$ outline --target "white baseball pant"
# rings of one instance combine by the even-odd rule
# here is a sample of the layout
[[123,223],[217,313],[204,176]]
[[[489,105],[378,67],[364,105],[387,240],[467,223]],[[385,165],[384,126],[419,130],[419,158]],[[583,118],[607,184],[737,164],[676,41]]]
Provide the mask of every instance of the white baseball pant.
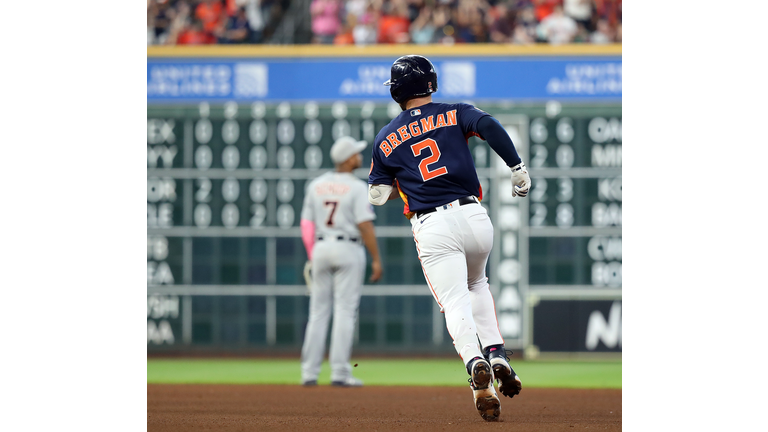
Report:
[[419,218],[415,216],[411,218],[412,229],[425,277],[434,297],[445,316],[447,328],[453,340],[456,349],[466,365],[472,358],[482,356],[481,347],[477,344],[478,337],[483,347],[504,343],[498,327],[494,302],[485,272],[487,260],[492,248],[494,232],[492,224],[485,208],[478,204],[459,205],[457,200]]

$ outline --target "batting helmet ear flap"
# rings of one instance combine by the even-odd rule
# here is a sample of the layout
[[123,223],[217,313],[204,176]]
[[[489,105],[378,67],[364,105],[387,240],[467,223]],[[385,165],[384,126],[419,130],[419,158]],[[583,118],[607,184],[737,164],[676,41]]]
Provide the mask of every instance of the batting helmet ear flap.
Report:
[[427,58],[417,55],[409,55],[398,58],[391,67],[391,78],[383,84],[390,87],[390,93],[393,99],[398,103],[417,97],[428,95],[437,92],[437,75],[434,66]]

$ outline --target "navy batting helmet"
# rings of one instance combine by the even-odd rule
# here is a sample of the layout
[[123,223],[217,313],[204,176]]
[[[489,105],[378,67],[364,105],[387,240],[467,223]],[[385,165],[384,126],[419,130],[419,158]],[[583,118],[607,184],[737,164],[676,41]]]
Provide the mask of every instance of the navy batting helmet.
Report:
[[390,86],[390,93],[393,99],[398,103],[417,97],[429,95],[436,92],[438,88],[437,83],[437,75],[434,66],[427,58],[417,55],[407,55],[397,59],[393,64],[391,68],[391,79],[384,83],[384,85]]

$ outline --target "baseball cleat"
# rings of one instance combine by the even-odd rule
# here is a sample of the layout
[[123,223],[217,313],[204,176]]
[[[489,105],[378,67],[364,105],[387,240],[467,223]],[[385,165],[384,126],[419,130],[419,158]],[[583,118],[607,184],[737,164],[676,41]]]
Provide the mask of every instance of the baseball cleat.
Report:
[[500,357],[491,358],[491,363],[494,375],[499,384],[499,390],[503,395],[511,398],[520,393],[522,386],[521,381],[517,375],[505,359]]
[[495,378],[498,382],[499,391],[505,396],[512,398],[520,393],[522,386],[521,381],[515,372],[508,363],[508,358],[506,355],[506,350],[501,346],[489,347],[487,353]]
[[472,389],[476,408],[478,412],[485,421],[497,421],[500,414],[500,402],[493,384],[493,372],[489,363],[485,359],[479,358],[475,358],[470,365],[469,369],[471,377],[469,382]]
[[302,386],[307,387],[313,387],[318,385],[317,380],[307,380],[302,383]]
[[357,378],[351,377],[347,378],[342,380],[336,380],[331,382],[331,386],[338,387],[363,387],[363,382]]

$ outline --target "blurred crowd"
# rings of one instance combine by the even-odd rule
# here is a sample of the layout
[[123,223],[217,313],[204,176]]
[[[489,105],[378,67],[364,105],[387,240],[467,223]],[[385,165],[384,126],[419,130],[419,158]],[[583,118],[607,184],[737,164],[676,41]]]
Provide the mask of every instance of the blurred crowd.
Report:
[[[582,43],[604,44],[622,42],[622,0],[310,0],[312,43],[345,45],[352,44],[361,45],[383,43],[447,44],[460,43],[505,43],[520,44],[547,43],[551,44]],[[285,13],[291,0],[148,0],[148,44],[208,44],[263,43]]]
[[262,43],[283,16],[290,0],[147,0],[147,31],[148,45],[189,45],[212,44],[253,44]]

